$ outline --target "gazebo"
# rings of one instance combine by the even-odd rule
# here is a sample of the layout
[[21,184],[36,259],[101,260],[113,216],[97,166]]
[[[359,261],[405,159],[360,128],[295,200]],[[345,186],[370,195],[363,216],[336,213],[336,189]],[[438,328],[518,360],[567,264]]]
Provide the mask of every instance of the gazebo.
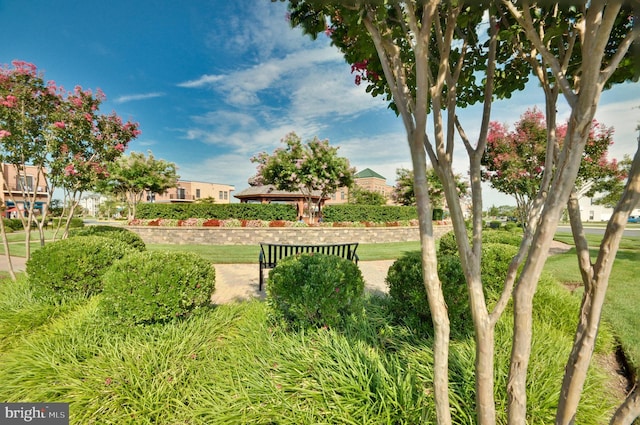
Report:
[[[259,185],[257,186],[252,186],[234,195],[234,197],[239,199],[241,203],[286,203],[295,204],[298,217],[300,219],[304,217],[305,204],[307,200],[306,195],[299,191],[293,192],[279,190],[273,185]],[[311,197],[313,204],[318,205],[321,211],[325,201],[330,197],[322,197],[320,191],[314,191]]]

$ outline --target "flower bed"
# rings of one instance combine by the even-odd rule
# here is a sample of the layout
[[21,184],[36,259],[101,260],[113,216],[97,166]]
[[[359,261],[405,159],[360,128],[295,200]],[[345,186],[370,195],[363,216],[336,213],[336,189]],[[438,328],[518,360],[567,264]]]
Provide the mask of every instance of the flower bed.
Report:
[[[249,227],[253,228],[270,227],[405,227],[418,225],[418,219],[410,220],[383,222],[353,222],[349,221],[343,222],[328,222],[312,223],[308,224],[304,222],[298,221],[272,220],[274,221],[254,220],[222,219],[208,219],[191,218],[183,220],[165,219],[133,219],[128,222],[128,226],[145,226],[168,227]],[[436,224],[443,225],[450,224],[445,220],[435,222]]]

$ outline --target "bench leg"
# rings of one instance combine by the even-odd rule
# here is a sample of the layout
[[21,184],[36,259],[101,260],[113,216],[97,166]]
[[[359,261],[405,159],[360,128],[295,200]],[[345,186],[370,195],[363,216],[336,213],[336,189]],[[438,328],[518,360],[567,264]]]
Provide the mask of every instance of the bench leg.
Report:
[[259,292],[262,292],[262,290],[264,282],[263,269],[261,265],[259,267]]

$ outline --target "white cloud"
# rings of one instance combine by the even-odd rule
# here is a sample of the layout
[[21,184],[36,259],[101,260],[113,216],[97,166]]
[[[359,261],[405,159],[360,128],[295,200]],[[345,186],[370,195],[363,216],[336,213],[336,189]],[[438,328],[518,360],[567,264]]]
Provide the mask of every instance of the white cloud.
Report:
[[143,100],[160,97],[164,96],[166,94],[159,92],[154,92],[150,93],[134,94],[128,95],[124,95],[120,96],[114,100],[115,103],[120,104],[133,101]]
[[198,88],[208,86],[224,78],[223,76],[219,75],[204,75],[197,79],[187,81],[180,83],[178,83],[177,86],[187,88]]

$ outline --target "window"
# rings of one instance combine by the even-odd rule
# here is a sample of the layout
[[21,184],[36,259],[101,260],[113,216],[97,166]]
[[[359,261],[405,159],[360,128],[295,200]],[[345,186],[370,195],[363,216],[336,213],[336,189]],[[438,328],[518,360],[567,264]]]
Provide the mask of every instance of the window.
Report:
[[345,192],[343,191],[341,191],[341,200],[345,200]]
[[177,188],[177,199],[186,199],[186,192],[185,188]]
[[219,198],[220,200],[224,199],[223,196],[223,191],[219,191]]
[[224,199],[227,200],[228,198],[228,192],[226,191],[224,191]]
[[33,191],[33,176],[26,176],[22,175],[16,177],[17,179],[17,190]]
[[590,221],[594,220],[595,216],[595,212],[594,210],[590,210],[589,215],[589,219]]
[[200,189],[196,189],[196,197],[198,200],[201,196],[201,194]]

